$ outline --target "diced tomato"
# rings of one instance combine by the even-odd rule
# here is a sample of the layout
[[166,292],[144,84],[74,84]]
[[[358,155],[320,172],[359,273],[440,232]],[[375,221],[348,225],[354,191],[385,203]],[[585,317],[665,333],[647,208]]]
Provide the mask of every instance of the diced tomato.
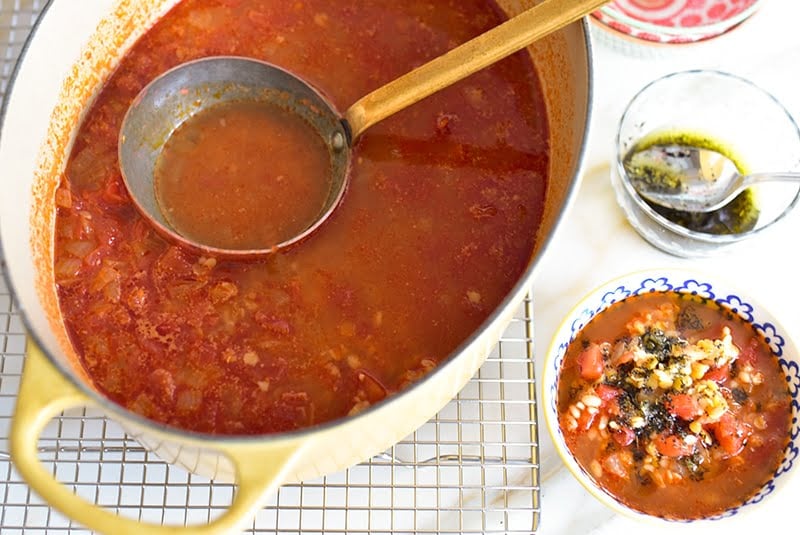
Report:
[[719,384],[725,383],[730,377],[730,364],[726,364],[721,367],[716,367],[709,369],[703,377],[704,379],[716,382]]
[[752,337],[747,344],[743,345],[737,360],[741,365],[748,365],[755,366],[758,353],[759,353],[759,341],[756,337]]
[[736,420],[734,416],[729,413],[725,413],[717,423],[710,427],[723,450],[730,456],[738,455],[742,450],[752,430],[748,424]]
[[674,416],[676,416],[685,420],[692,420],[703,413],[703,411],[695,398],[687,394],[675,394],[667,402],[667,410]]
[[604,407],[605,411],[608,415],[614,416],[618,416],[622,413],[620,407],[617,397],[606,402]]
[[119,224],[113,219],[105,217],[95,217],[94,229],[100,244],[112,246],[119,240],[122,234]]
[[127,194],[125,188],[120,179],[113,178],[106,181],[106,183],[102,193],[102,198],[110,203],[120,204],[127,201]]
[[632,443],[635,438],[635,434],[633,430],[627,427],[621,426],[617,429],[612,429],[612,435],[613,439],[621,446],[627,446]]
[[686,443],[681,437],[674,435],[670,435],[662,434],[657,437],[654,442],[657,450],[662,455],[669,457],[679,457],[693,454],[695,450],[695,445]]
[[582,378],[588,381],[596,381],[602,377],[604,368],[603,355],[600,346],[596,344],[592,344],[579,355],[577,360],[580,372]]
[[616,399],[620,393],[620,389],[606,384],[600,384],[595,387],[595,391],[598,397],[599,397],[605,402],[607,402]]

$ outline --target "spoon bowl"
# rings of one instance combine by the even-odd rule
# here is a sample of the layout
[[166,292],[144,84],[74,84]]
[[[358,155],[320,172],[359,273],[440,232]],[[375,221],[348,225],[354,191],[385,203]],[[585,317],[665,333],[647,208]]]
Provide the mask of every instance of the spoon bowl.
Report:
[[[342,114],[317,91],[302,80],[287,71],[264,62],[242,57],[211,57],[179,65],[153,81],[135,99],[122,124],[119,139],[119,160],[123,181],[140,212],[166,237],[197,250],[226,257],[249,258],[273,253],[302,241],[324,223],[342,199],[348,183],[350,149],[363,132],[376,123],[500,60],[524,48],[539,39],[592,12],[609,0],[546,0],[507,21],[364,96]],[[327,185],[328,194],[316,216],[299,232],[276,243],[265,243],[255,248],[240,249],[212,246],[189,237],[169,223],[157,201],[154,174],[156,163],[168,138],[183,123],[196,114],[216,104],[238,100],[251,100],[277,106],[296,114],[310,124],[327,146],[331,164]]]
[[728,204],[746,188],[762,182],[779,181],[800,183],[800,172],[740,174],[735,163],[722,153],[710,149],[678,144],[655,144],[634,153],[625,163],[626,170],[633,186],[642,197],[658,205],[674,210],[703,213],[717,210]]

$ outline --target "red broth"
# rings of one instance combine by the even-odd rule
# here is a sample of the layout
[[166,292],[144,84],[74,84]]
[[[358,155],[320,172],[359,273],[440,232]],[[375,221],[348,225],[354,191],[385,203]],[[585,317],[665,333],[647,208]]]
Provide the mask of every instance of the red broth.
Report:
[[635,510],[660,517],[685,520],[711,516],[740,505],[753,496],[778,468],[790,436],[791,400],[786,380],[777,360],[762,337],[749,324],[719,305],[675,293],[652,293],[627,298],[597,315],[569,345],[560,373],[558,391],[559,422],[568,446],[581,466],[604,490]]
[[166,219],[178,233],[201,244],[228,249],[266,249],[299,235],[311,225],[321,213],[331,186],[330,158],[326,144],[314,128],[297,115],[276,106],[250,101],[235,101],[214,106],[195,115],[179,126],[166,142],[157,160],[154,173],[154,185],[157,199]]
[[254,57],[289,69],[322,91],[339,110],[400,75],[500,23],[505,18],[491,1],[283,0],[185,0],[162,18],[126,55],[81,124],[57,199],[55,273],[63,316],[74,345],[96,387],[114,401],[146,417],[183,429],[220,434],[259,434],[302,428],[355,413],[399,391],[432,370],[481,325],[508,293],[529,264],[542,217],[549,155],[547,114],[534,66],[528,53],[518,53],[372,127],[355,145],[350,186],[334,216],[305,242],[260,262],[241,263],[197,255],[164,240],[141,218],[125,192],[115,154],[120,123],[134,96],[154,77],[177,64],[203,56],[224,54]]

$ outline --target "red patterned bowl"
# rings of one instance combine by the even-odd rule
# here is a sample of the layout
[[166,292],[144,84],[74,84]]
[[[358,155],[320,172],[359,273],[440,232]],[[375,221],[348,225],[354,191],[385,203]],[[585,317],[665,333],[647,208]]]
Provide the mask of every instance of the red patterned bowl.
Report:
[[640,40],[659,43],[689,43],[711,38],[723,34],[737,25],[754,13],[760,4],[760,0],[615,0],[593,13],[593,18],[601,24],[613,30]]

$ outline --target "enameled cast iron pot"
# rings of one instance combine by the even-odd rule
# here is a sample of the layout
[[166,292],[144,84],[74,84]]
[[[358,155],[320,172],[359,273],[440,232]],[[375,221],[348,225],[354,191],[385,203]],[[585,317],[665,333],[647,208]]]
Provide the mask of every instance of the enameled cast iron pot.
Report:
[[[191,527],[192,533],[219,533],[239,530],[247,524],[279,485],[339,471],[381,452],[414,431],[452,399],[480,367],[530,287],[539,260],[576,191],[589,123],[592,81],[590,36],[585,22],[575,23],[535,44],[529,50],[535,60],[545,93],[550,124],[551,158],[545,217],[531,262],[520,280],[484,324],[433,372],[408,389],[356,415],[301,431],[263,436],[221,437],[185,432],[154,423],[126,410],[95,391],[72,350],[59,312],[53,274],[54,193],[83,113],[129,46],[178,0],[81,0],[52,0],[47,6],[25,48],[3,108],[0,144],[0,237],[10,286],[21,309],[29,337],[26,360],[10,438],[13,461],[24,478],[50,505],[89,528],[106,533],[175,533],[178,527],[145,526],[87,502],[59,483],[37,458],[37,441],[45,423],[69,407],[97,405],[143,445],[165,460],[207,477],[237,482],[238,490],[229,511],[208,525]],[[533,5],[533,0],[498,0],[510,17]]]

